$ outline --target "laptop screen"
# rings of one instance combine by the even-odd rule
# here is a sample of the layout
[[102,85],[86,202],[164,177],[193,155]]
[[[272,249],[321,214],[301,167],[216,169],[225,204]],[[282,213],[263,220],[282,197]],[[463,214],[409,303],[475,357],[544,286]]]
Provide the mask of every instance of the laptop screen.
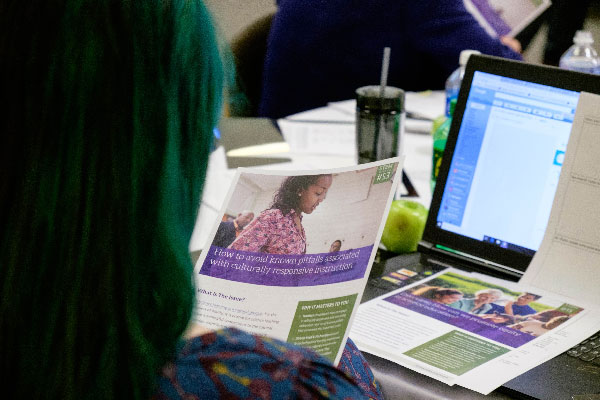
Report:
[[533,255],[540,245],[547,224],[578,99],[579,92],[567,90],[496,75],[479,71],[475,71],[437,218],[437,224],[442,229],[502,247]]
[[482,55],[473,55],[469,59],[460,91],[430,208],[421,247],[465,256],[479,266],[516,277],[523,273],[540,245],[547,225],[580,92],[600,93],[600,76],[580,73]]

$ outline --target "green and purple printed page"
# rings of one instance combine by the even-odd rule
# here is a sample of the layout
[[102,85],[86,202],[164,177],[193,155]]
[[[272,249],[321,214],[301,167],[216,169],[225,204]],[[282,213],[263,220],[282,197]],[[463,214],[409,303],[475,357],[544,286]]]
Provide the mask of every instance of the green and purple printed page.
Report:
[[530,292],[517,283],[474,273],[448,268],[425,279],[396,290],[360,305],[349,335],[360,349],[405,366],[450,385],[457,384],[487,394],[505,382],[578,343],[580,331],[589,331],[600,323],[600,317],[595,309],[588,309],[573,299],[542,291]]
[[197,301],[193,321],[210,328],[233,326],[249,331],[308,346],[335,362],[339,360],[351,322],[365,287],[387,214],[401,174],[400,159],[395,158],[347,168],[318,171],[260,171],[252,169],[239,169],[211,234],[194,271],[197,294]]

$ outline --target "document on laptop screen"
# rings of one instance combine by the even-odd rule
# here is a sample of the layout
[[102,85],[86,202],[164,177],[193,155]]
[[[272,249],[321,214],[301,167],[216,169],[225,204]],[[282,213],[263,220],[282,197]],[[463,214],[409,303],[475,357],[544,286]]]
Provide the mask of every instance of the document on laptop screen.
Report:
[[540,248],[526,274],[518,284],[484,275],[449,269],[440,272],[427,279],[386,294],[360,306],[351,331],[350,336],[361,350],[374,354],[451,385],[456,384],[486,394],[508,381],[570,348],[600,330],[600,228],[600,163],[600,96],[583,93],[579,99],[548,227]]
[[600,305],[600,96],[582,92],[578,105],[559,183],[553,205],[548,226],[540,248],[521,280],[522,284],[546,289],[558,294],[573,297],[592,304]]
[[495,243],[504,248],[533,256],[541,243],[548,219],[580,92],[499,76],[475,70],[460,129],[437,218],[438,225],[441,229],[477,240]]

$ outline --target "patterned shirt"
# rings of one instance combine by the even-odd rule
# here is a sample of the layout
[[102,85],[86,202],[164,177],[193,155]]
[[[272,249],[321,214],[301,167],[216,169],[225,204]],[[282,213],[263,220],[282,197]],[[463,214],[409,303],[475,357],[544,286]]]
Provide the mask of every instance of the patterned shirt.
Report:
[[[293,209],[285,216],[280,209],[267,209],[249,224],[229,247],[235,250],[237,250],[275,254],[305,254],[306,250],[306,242],[305,233],[303,228],[298,229],[294,219],[297,214]],[[300,214],[300,222],[303,216]]]
[[348,340],[339,368],[335,368],[329,361],[308,349],[276,340],[249,334],[234,328],[228,328],[194,338],[186,342],[174,361],[170,363],[164,368],[160,377],[158,390],[153,399],[157,400],[226,398],[231,399],[309,399],[318,398],[327,399],[384,399],[382,394],[365,359],[352,342]]

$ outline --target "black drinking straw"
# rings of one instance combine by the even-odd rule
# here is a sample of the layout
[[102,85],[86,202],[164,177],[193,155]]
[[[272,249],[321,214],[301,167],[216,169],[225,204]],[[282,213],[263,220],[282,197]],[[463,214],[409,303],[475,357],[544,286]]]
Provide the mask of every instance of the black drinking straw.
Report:
[[375,127],[373,147],[375,155],[375,159],[377,159],[378,151],[378,142],[381,126],[383,123],[382,118],[382,114],[384,107],[385,90],[387,83],[388,73],[389,69],[390,53],[391,52],[390,47],[385,47],[383,53],[382,68],[381,70],[379,100],[380,98],[380,111],[378,115]]

